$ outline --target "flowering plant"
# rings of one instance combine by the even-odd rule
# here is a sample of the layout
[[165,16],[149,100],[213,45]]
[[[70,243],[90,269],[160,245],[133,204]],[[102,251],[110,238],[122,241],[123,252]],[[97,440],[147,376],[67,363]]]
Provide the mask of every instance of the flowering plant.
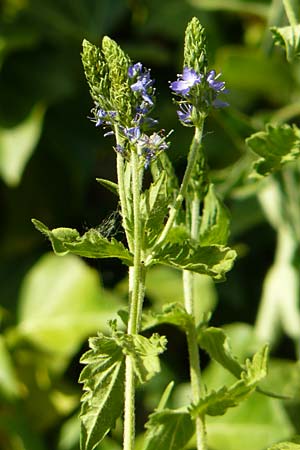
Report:
[[[196,313],[197,298],[194,290],[196,277],[200,274],[220,282],[233,267],[237,252],[228,245],[230,221],[227,210],[211,182],[203,146],[203,132],[205,120],[212,110],[229,106],[222,96],[228,92],[216,71],[208,67],[205,32],[198,20],[194,17],[186,28],[183,69],[176,81],[170,82],[170,89],[178,106],[177,114],[181,123],[194,129],[184,174],[180,181],[176,175],[169,157],[171,131],[157,130],[158,122],[150,116],[155,105],[155,84],[148,69],[140,62],[134,63],[113,40],[104,36],[101,49],[85,40],[83,44],[82,62],[94,104],[91,119],[97,127],[104,127],[106,137],[113,136],[117,170],[117,183],[107,180],[99,180],[118,196],[124,236],[123,240],[110,239],[94,228],[80,236],[76,229],[64,228],[50,229],[35,219],[34,225],[50,239],[56,253],[62,255],[69,252],[88,258],[119,258],[128,268],[128,309],[118,312],[121,322],[115,319],[110,322],[111,332],[109,336],[101,334],[89,340],[90,349],[80,358],[84,366],[79,380],[83,385],[81,416],[81,450],[93,450],[115,426],[117,419],[123,418],[123,450],[135,449],[135,393],[138,386],[149,382],[160,370],[159,355],[166,351],[167,339],[156,332],[149,336],[149,330],[163,323],[177,326],[185,333],[188,347],[190,376],[190,400],[180,408],[167,407],[174,383],[168,383],[155,411],[150,415],[143,444],[143,450],[182,450],[194,436],[197,450],[208,450],[206,416],[221,416],[257,392],[271,396],[277,395],[263,390],[261,382],[267,374],[268,346],[264,345],[250,357],[241,363],[231,351],[225,331],[209,325],[210,314],[203,314],[199,317]],[[184,295],[184,305],[177,303],[166,304],[162,311],[144,313],[145,281],[149,269],[157,264],[181,270]],[[207,352],[211,359],[236,378],[229,386],[222,386],[216,390],[207,390],[202,382],[199,347]],[[282,163],[269,157],[270,151],[262,152],[258,140],[263,137],[254,135],[248,140],[250,146],[265,159],[256,163],[256,173],[271,172]],[[299,131],[288,128],[285,133],[292,139]],[[263,138],[268,142],[269,135],[276,132],[270,126]],[[150,184],[145,182],[145,174],[151,176]]]

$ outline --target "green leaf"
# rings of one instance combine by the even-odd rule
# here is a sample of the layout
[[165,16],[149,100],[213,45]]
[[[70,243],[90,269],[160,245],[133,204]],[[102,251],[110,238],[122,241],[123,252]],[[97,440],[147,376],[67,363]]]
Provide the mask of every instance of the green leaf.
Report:
[[232,267],[236,256],[236,252],[228,247],[215,245],[207,246],[201,246],[194,242],[190,242],[181,231],[181,227],[175,227],[169,235],[169,240],[158,252],[154,261],[152,262],[166,265],[177,268],[181,270],[190,270],[194,272],[211,276],[215,280],[221,281],[225,279],[225,275]]
[[98,182],[105,187],[114,194],[118,196],[119,195],[119,191],[118,184],[113,182],[112,181],[100,178],[96,178],[97,183]]
[[80,375],[79,382],[83,384],[84,393],[82,397],[82,402],[80,418],[81,418],[81,450],[93,450],[96,446],[115,425],[115,421],[121,414],[123,406],[123,398],[125,371],[125,356],[121,347],[113,337],[107,337],[100,335],[89,340],[91,350],[82,355],[81,362],[86,364]]
[[20,385],[14,365],[10,354],[6,345],[4,337],[0,334],[0,395],[8,400],[13,400],[20,396]]
[[146,425],[147,430],[146,434],[145,443],[143,450],[182,450],[194,433],[194,423],[191,418],[189,413],[185,410],[180,409],[176,410],[164,409],[164,410],[155,412],[151,414],[149,420]]
[[287,62],[291,62],[295,59],[300,57],[300,24],[295,26],[273,27],[270,29],[272,33],[275,44],[285,48],[286,52]]
[[243,368],[236,358],[232,353],[230,346],[229,339],[225,332],[221,328],[210,327],[203,330],[200,329],[198,341],[201,348],[205,350],[209,354],[210,358],[215,360],[231,373],[237,378],[240,378],[240,375],[243,370]]
[[282,442],[277,444],[276,444],[273,446],[268,448],[267,450],[300,450],[300,442],[296,443],[297,442]]
[[253,164],[253,176],[265,176],[278,170],[286,163],[296,160],[300,154],[300,130],[294,125],[291,126],[286,124],[274,126],[269,123],[266,127],[266,131],[261,131],[254,134],[247,138],[246,142],[250,149],[261,157]]
[[84,339],[99,330],[106,330],[108,321],[116,309],[121,306],[122,302],[101,288],[97,271],[88,266],[83,260],[71,254],[61,258],[51,253],[43,256],[30,270],[26,275],[22,284],[18,306],[18,321],[16,332],[53,356],[61,355],[67,363],[67,355],[72,355],[78,348]]
[[141,209],[142,219],[144,223],[144,234],[147,248],[151,247],[164,226],[164,220],[168,212],[169,200],[167,190],[167,178],[165,172],[161,172],[159,177],[151,184],[149,189],[144,192],[141,199]]
[[254,392],[257,385],[267,374],[267,368],[268,348],[266,345],[262,350],[256,353],[251,360],[246,360],[246,369],[241,373],[241,377],[238,381],[228,388],[225,386],[216,391],[212,391],[200,399],[197,405],[191,407],[191,412],[193,419],[198,416],[209,415],[213,416],[225,414],[228,408],[234,407],[249,397]]
[[126,354],[132,358],[135,373],[140,383],[144,383],[150,380],[154,375],[160,371],[160,364],[158,356],[160,354],[166,349],[166,338],[155,333],[149,339],[140,335],[124,335],[124,340],[122,345]]
[[262,2],[254,1],[232,0],[228,0],[225,2],[222,0],[189,0],[189,2],[192,6],[197,7],[201,10],[216,11],[222,10],[240,14],[249,14],[260,18],[266,20],[268,16],[269,12],[269,5]]
[[110,240],[103,236],[95,229],[89,229],[82,237],[77,230],[68,228],[58,228],[50,230],[40,221],[33,219],[32,221],[36,228],[50,239],[54,252],[58,255],[64,255],[68,253],[72,253],[80,256],[92,258],[118,258],[128,265],[132,265],[132,256],[128,250],[119,242],[113,238]]
[[151,311],[143,316],[143,329],[152,328],[150,327],[156,326],[163,323],[166,323],[177,326],[186,331],[190,327],[193,322],[191,317],[186,311],[183,305],[178,303],[171,303],[173,304],[168,304],[163,307],[163,311],[160,313],[156,313]]
[[0,174],[5,182],[10,186],[16,186],[20,183],[23,172],[26,165],[38,143],[42,130],[45,109],[40,105],[36,105],[27,118],[21,123],[12,128],[0,128]]
[[230,226],[229,214],[225,206],[217,196],[214,189],[214,185],[210,184],[208,191],[204,199],[204,204],[200,227],[200,241],[201,245],[226,245],[228,239],[229,233],[229,224]]

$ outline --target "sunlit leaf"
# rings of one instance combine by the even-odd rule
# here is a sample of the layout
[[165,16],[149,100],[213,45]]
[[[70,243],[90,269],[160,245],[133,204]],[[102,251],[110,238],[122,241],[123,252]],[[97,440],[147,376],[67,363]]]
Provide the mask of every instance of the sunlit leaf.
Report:
[[11,355],[6,345],[5,340],[1,334],[0,336],[0,396],[10,400],[17,398],[20,394],[20,385]]
[[41,134],[45,109],[41,105],[37,105],[31,112],[29,116],[21,123],[11,128],[0,128],[0,174],[5,182],[10,186],[17,186],[19,183],[26,165],[38,143]]
[[276,444],[273,446],[268,448],[267,450],[300,450],[300,439],[298,438],[296,438],[294,442],[283,442]]
[[125,378],[125,356],[121,347],[113,337],[112,338],[99,335],[98,337],[89,339],[91,349],[82,356],[81,363],[87,364],[82,371],[80,377],[79,382],[83,383],[83,390],[85,391],[82,397],[81,417],[81,450],[93,450],[96,446],[115,425],[115,421],[121,414],[123,406],[124,376]]
[[272,27],[271,30],[275,44],[285,48],[286,52],[287,61],[291,62],[295,59],[300,57],[300,24],[294,26],[276,27]]
[[143,328],[146,329],[160,324],[165,323],[171,324],[177,326],[186,331],[193,322],[191,317],[186,311],[183,305],[176,303],[171,303],[173,304],[168,304],[163,307],[163,311],[160,313],[156,313],[151,311],[143,316]]
[[110,240],[102,235],[97,229],[91,229],[81,236],[77,230],[69,228],[58,228],[50,230],[40,221],[33,219],[32,222],[38,230],[49,238],[52,244],[54,252],[58,255],[64,255],[68,253],[72,253],[80,256],[92,258],[118,258],[128,265],[132,264],[132,256],[122,243],[113,238]]
[[165,410],[157,411],[150,415],[150,418],[146,425],[147,431],[143,450],[182,450],[194,433],[194,423],[191,418],[189,413],[185,410],[179,410],[163,409]]
[[97,271],[89,267],[78,257],[71,255],[61,258],[51,253],[44,256],[35,264],[25,277],[21,290],[19,303],[17,333],[33,342],[39,347],[54,354],[63,355],[70,354],[77,349],[81,342],[91,334],[99,330],[107,329],[107,323],[116,308],[121,306],[121,301],[102,289]]
[[300,154],[300,130],[295,125],[291,126],[286,124],[274,126],[269,123],[266,127],[266,131],[262,131],[255,133],[245,140],[250,149],[261,157],[253,165],[254,175],[265,176],[280,169],[286,163],[296,160]]

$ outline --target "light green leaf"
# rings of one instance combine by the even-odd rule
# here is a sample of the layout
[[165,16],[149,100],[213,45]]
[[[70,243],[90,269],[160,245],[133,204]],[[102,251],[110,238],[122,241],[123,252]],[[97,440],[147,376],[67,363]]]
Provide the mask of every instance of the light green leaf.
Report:
[[131,357],[133,364],[135,373],[140,383],[144,383],[150,380],[154,375],[160,371],[160,364],[158,356],[160,354],[166,349],[166,338],[155,333],[149,339],[140,335],[124,335],[124,340],[122,345],[126,354],[127,354]]
[[186,311],[183,305],[176,303],[171,303],[173,304],[168,304],[163,307],[163,311],[160,313],[156,313],[151,311],[147,314],[144,315],[143,320],[143,329],[152,328],[150,327],[156,326],[160,324],[165,323],[171,324],[177,326],[186,331],[191,325],[193,323],[192,318]]
[[241,377],[238,381],[228,388],[225,386],[216,391],[212,391],[200,399],[197,405],[193,406],[191,410],[192,417],[196,418],[198,416],[209,415],[213,416],[225,414],[228,408],[234,407],[249,397],[254,392],[257,385],[267,374],[267,368],[268,348],[267,346],[255,354],[251,360],[246,360],[246,369],[241,373]]
[[269,123],[266,127],[266,131],[261,131],[254,134],[247,138],[246,142],[250,149],[261,157],[253,165],[253,176],[265,176],[278,170],[286,163],[296,160],[300,154],[300,130],[295,125],[291,126],[286,124],[274,126]]
[[273,446],[268,448],[267,450],[300,450],[300,443],[292,442],[283,442],[276,444]]
[[194,423],[191,418],[189,413],[183,409],[174,410],[164,409],[165,410],[155,412],[151,414],[149,420],[146,425],[147,430],[146,434],[145,443],[143,450],[182,450],[194,433]]
[[4,337],[0,334],[0,396],[5,398],[9,400],[12,400],[20,396],[21,391],[20,390],[21,386],[18,379],[11,356],[6,345]]
[[20,183],[23,172],[26,165],[38,143],[41,134],[45,109],[40,105],[36,105],[27,118],[21,123],[12,128],[0,128],[0,174],[5,182],[10,186],[16,186]]
[[200,347],[206,351],[209,354],[210,358],[215,360],[231,373],[237,378],[240,378],[240,375],[243,370],[243,368],[240,364],[236,358],[232,353],[230,346],[229,339],[225,332],[221,328],[210,327],[203,330],[201,328],[198,337]]
[[81,450],[93,450],[96,446],[115,425],[115,421],[121,414],[123,406],[123,398],[125,371],[125,356],[121,347],[113,337],[107,337],[100,335],[89,340],[91,350],[82,355],[81,362],[86,364],[80,375],[79,382],[83,384],[84,393],[82,397],[82,402],[80,418],[81,418]]
[[100,178],[96,178],[97,183],[98,182],[105,187],[110,191],[116,195],[118,196],[119,194],[118,184],[115,183],[109,180],[104,179]]
[[156,259],[152,262],[171,266],[183,270],[190,270],[194,272],[211,276],[215,280],[221,281],[225,279],[225,275],[232,267],[236,256],[236,252],[228,247],[215,245],[207,246],[200,246],[195,242],[191,242],[182,235],[180,231],[176,234],[176,229],[181,227],[176,227],[169,235],[169,241],[157,252]]
[[110,240],[103,236],[95,229],[89,229],[82,237],[77,230],[68,228],[58,228],[50,230],[40,221],[33,219],[32,221],[36,228],[50,239],[54,252],[58,255],[64,255],[68,253],[72,253],[80,256],[92,258],[118,258],[128,265],[132,265],[132,256],[122,243],[113,238]]
[[273,27],[270,29],[273,35],[274,43],[286,49],[286,53],[287,61],[291,62],[295,59],[300,57],[300,24],[295,26]]
[[161,172],[159,177],[150,185],[150,188],[143,193],[141,201],[141,209],[142,219],[144,223],[144,229],[146,245],[148,248],[152,245],[163,228],[164,224],[164,220],[168,212],[169,199],[167,192],[167,178],[165,172]]
[[107,329],[107,323],[116,309],[122,305],[121,301],[102,289],[99,280],[99,273],[87,265],[78,257],[71,255],[61,258],[51,253],[42,257],[31,269],[27,274],[22,284],[18,306],[18,323],[16,332],[32,342],[39,347],[55,355],[64,355],[64,359],[75,352],[83,340],[96,331]]
[[229,233],[229,224],[230,226],[229,214],[225,206],[217,196],[214,189],[214,185],[210,184],[208,191],[204,199],[204,204],[200,227],[200,237],[199,237],[201,245],[226,245],[228,239]]
[[188,3],[195,7],[206,10],[210,11],[219,10],[229,11],[234,13],[243,14],[249,14],[257,16],[267,20],[269,8],[267,4],[256,2],[258,1],[228,0],[225,2],[222,0],[189,0]]

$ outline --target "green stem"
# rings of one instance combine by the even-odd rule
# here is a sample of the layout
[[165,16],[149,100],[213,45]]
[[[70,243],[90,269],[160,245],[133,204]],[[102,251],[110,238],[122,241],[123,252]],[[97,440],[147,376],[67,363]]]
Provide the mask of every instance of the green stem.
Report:
[[[187,339],[189,358],[191,387],[193,403],[197,404],[201,397],[201,373],[199,351],[198,347],[196,325],[194,311],[194,274],[189,271],[183,271],[184,302],[186,310],[191,315],[191,324],[187,332]],[[199,218],[200,200],[197,194],[195,194],[191,204],[191,238],[197,240],[198,240],[199,228]],[[197,450],[206,450],[207,448],[205,417],[204,416],[196,418],[196,432]]]
[[197,156],[201,145],[203,130],[204,121],[205,117],[203,117],[201,122],[199,126],[195,128],[195,133],[193,138],[188,156],[187,164],[183,179],[177,196],[174,203],[170,209],[169,216],[163,230],[157,239],[153,247],[152,251],[152,255],[150,255],[145,263],[147,265],[149,265],[152,259],[152,257],[159,248],[164,242],[176,219],[177,214],[181,206],[187,191],[188,185],[195,165],[197,160]]
[[[138,334],[144,288],[144,279],[145,272],[142,266],[142,262],[141,258],[142,252],[142,227],[140,213],[140,205],[141,179],[139,167],[139,159],[136,151],[131,151],[131,166],[132,186],[133,204],[134,226],[134,240],[133,245],[134,259],[134,263],[129,272],[129,300],[130,298],[129,309],[128,334]],[[131,357],[126,356],[125,383],[124,418],[124,433],[123,450],[133,450],[135,437],[135,378],[133,365]]]
[[266,29],[263,40],[261,45],[263,51],[265,55],[270,55],[271,51],[273,47],[273,40],[269,28],[272,26],[279,26],[282,20],[283,10],[282,0],[273,0],[269,8],[269,11],[267,24]]
[[298,23],[296,11],[295,12],[296,6],[293,1],[289,0],[283,0],[283,5],[289,22],[291,26],[296,26]]

